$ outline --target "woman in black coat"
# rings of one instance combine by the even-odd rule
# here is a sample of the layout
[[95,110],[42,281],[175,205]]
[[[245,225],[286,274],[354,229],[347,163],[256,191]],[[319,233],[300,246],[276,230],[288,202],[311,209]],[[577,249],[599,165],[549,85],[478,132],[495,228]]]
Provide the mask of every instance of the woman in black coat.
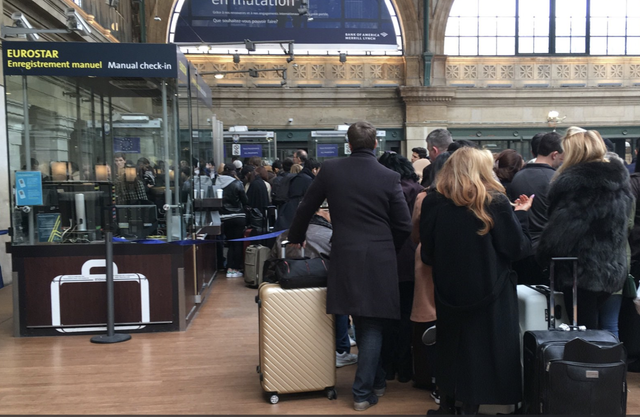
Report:
[[275,230],[284,230],[289,228],[295,215],[297,208],[320,169],[321,163],[314,158],[310,158],[305,161],[304,168],[290,180],[287,197],[287,202],[280,207],[276,224]]
[[464,413],[475,414],[480,404],[517,404],[521,399],[521,376],[518,310],[515,275],[511,269],[511,262],[531,252],[531,243],[527,233],[528,213],[532,200],[523,195],[516,201],[515,212],[504,192],[504,187],[492,177],[493,159],[491,152],[465,147],[456,151],[444,165],[436,181],[437,192],[431,192],[424,198],[420,221],[421,254],[423,262],[432,265],[437,316],[437,351],[436,378],[442,398],[440,410],[429,410],[436,414],[454,414],[454,401],[462,401]]
[[[598,131],[587,131],[578,127],[570,127],[562,140],[564,161],[552,180],[548,195],[548,221],[541,236],[536,254],[537,261],[545,268],[549,265],[551,257],[578,256],[578,324],[591,329],[599,329],[599,309],[611,294],[621,289],[628,274],[628,265],[626,247],[628,223],[634,201],[630,190],[628,170],[617,159],[607,160],[605,145]],[[555,286],[564,292],[566,306],[572,306],[573,274],[568,263],[559,263],[555,269]]]
[[[382,355],[383,366],[385,370],[387,380],[394,380],[397,372],[398,382],[410,382],[413,377],[413,364],[411,347],[412,335],[412,327],[410,319],[413,304],[415,271],[415,253],[417,246],[408,237],[397,255],[399,284],[401,319],[386,329],[383,340]],[[378,159],[382,165],[401,175],[401,185],[404,197],[411,214],[417,196],[423,189],[412,164],[407,158],[394,152],[386,152]]]

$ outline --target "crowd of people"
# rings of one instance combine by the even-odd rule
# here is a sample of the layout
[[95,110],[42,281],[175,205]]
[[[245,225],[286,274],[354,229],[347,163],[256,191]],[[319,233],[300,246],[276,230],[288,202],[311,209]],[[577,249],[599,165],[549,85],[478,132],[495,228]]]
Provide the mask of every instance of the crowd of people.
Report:
[[[591,329],[606,329],[616,334],[620,309],[619,294],[630,272],[637,271],[640,258],[640,225],[633,225],[638,214],[634,204],[640,188],[640,173],[632,175],[618,155],[607,150],[607,141],[597,132],[571,126],[562,137],[554,132],[542,132],[531,141],[534,159],[527,161],[512,148],[493,154],[466,140],[454,141],[447,129],[436,129],[428,134],[425,147],[412,148],[411,160],[389,151],[376,158],[376,128],[367,122],[357,122],[347,130],[351,157],[327,160],[317,172],[309,166],[305,192],[299,196],[288,231],[288,240],[297,245],[304,245],[320,205],[329,203],[332,231],[327,291],[327,313],[353,317],[358,347],[357,368],[353,385],[354,410],[363,411],[376,404],[385,393],[387,380],[397,379],[429,390],[440,407],[427,414],[477,414],[480,404],[518,404],[522,399],[517,284],[549,284],[548,268],[552,256],[578,256],[578,324]],[[572,304],[573,271],[560,265],[555,271],[556,289],[564,293],[567,306]],[[422,344],[423,332],[434,327],[438,330],[435,346]]]

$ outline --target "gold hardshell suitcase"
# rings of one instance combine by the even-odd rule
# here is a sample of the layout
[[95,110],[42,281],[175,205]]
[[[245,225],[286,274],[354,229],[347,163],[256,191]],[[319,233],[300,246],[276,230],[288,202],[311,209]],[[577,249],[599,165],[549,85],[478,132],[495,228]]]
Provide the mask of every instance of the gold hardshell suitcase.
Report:
[[279,284],[263,283],[259,288],[257,299],[259,310],[259,343],[260,363],[257,370],[260,375],[261,384],[269,402],[275,405],[279,400],[279,394],[319,391],[324,390],[329,399],[338,398],[335,389],[336,375],[335,327],[333,315],[326,314],[326,288],[282,289]]

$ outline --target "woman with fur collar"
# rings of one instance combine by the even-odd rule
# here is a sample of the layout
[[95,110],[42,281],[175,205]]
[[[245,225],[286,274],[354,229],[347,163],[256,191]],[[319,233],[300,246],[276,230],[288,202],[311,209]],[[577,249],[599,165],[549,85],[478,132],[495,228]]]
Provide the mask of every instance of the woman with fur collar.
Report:
[[[551,257],[578,256],[578,324],[591,329],[598,329],[599,309],[611,294],[621,289],[628,273],[626,247],[628,220],[632,209],[633,197],[630,190],[628,170],[616,159],[605,159],[606,149],[603,139],[597,131],[587,131],[578,127],[570,127],[563,138],[564,162],[552,180],[549,192],[548,222],[541,236],[536,256],[542,267],[548,267]],[[572,294],[573,274],[569,262],[556,264],[555,286],[564,292],[566,306],[572,306]]]

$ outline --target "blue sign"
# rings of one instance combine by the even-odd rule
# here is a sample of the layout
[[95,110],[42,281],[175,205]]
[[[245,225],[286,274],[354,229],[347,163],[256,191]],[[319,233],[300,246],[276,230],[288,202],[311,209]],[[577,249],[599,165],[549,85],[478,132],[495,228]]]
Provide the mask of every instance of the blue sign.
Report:
[[385,49],[397,49],[397,34],[390,12],[395,14],[390,3],[384,0],[325,0],[308,2],[308,16],[299,14],[299,9],[302,5],[302,0],[186,0],[183,5],[175,27],[175,36],[172,42],[181,43],[229,42],[243,43],[246,38],[255,41],[265,41],[283,39],[295,40],[296,46],[307,44],[321,45],[328,44],[346,45],[381,46]]
[[97,44],[88,42],[18,42],[4,41],[2,50],[5,75],[48,76],[62,76],[83,77],[87,76],[106,77],[143,77],[176,78],[178,73],[177,56],[175,45],[167,44],[138,44],[104,43]]
[[336,144],[318,144],[317,147],[317,156],[320,157],[338,157],[338,145]]
[[257,144],[259,145],[241,145],[241,157],[248,157],[257,156],[262,157],[262,145]]
[[141,153],[140,138],[124,137],[115,137],[113,144],[114,149],[114,153]]
[[16,171],[15,175],[16,179],[16,206],[28,206],[43,205],[42,179],[42,173],[39,171]]

